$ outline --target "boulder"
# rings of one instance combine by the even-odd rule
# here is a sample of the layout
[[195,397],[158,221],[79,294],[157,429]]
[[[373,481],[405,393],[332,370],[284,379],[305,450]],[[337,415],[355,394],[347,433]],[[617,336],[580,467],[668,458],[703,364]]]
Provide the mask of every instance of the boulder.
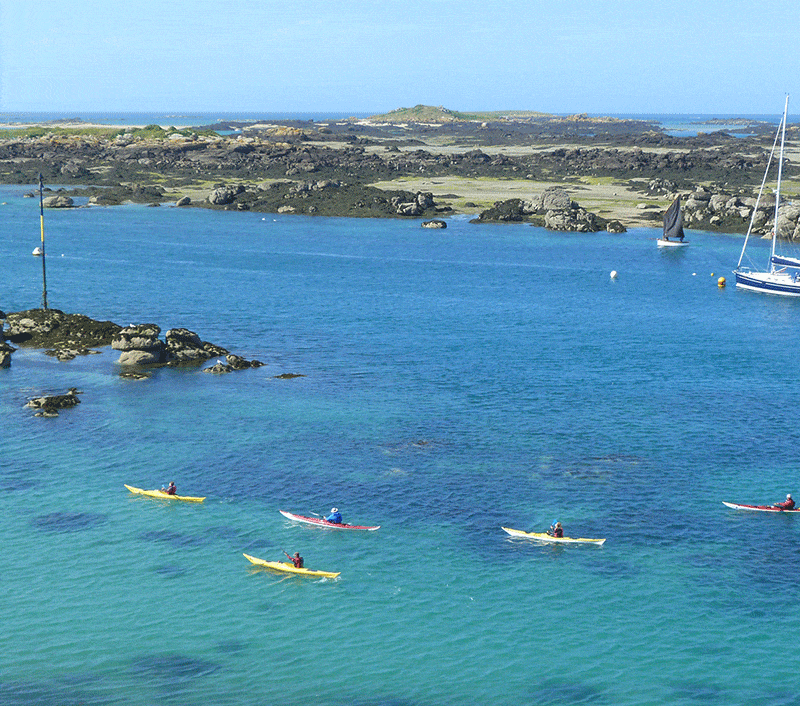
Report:
[[568,193],[564,190],[558,187],[548,187],[543,193],[541,197],[541,203],[540,210],[553,211],[573,208],[573,203]]
[[184,328],[175,328],[167,331],[165,335],[165,358],[167,363],[172,365],[191,364],[197,364],[216,356],[226,355],[227,351],[221,347],[202,341],[196,333]]
[[160,351],[144,350],[138,350],[134,349],[124,351],[120,356],[118,363],[125,366],[138,366],[159,364],[161,361],[161,355]]
[[555,211],[550,209],[545,215],[545,227],[552,230],[571,232],[595,232],[602,230],[595,214],[589,212],[582,208],[573,208],[571,209]]
[[183,197],[176,201],[175,206],[178,207],[186,206],[191,204],[191,198],[188,196],[183,196]]
[[227,205],[233,203],[237,195],[242,194],[245,190],[243,185],[240,184],[235,186],[223,186],[215,189],[208,195],[208,201],[213,205]]
[[155,324],[141,324],[137,325],[131,324],[118,332],[112,341],[111,346],[114,350],[128,351],[132,350],[161,351],[163,344],[158,337],[161,331],[160,327]]
[[73,199],[65,195],[54,195],[43,198],[42,202],[43,208],[71,208],[74,204]]
[[438,229],[443,229],[447,227],[447,223],[445,221],[438,219],[434,219],[430,220],[421,222],[421,227],[425,228]]

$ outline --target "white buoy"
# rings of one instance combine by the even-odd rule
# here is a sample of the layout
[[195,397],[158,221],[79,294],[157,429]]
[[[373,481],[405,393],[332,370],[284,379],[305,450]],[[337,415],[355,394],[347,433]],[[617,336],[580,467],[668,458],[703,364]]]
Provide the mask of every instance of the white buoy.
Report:
[[616,270],[612,270],[610,274],[610,278],[612,279],[616,279],[618,274]]

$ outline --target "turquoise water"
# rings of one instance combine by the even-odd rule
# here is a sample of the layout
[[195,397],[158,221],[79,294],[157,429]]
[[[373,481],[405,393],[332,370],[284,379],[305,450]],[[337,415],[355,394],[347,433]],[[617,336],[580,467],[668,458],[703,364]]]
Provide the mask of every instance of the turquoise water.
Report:
[[[127,206],[46,213],[49,306],[119,323],[156,322],[164,329],[181,326],[266,366],[225,376],[162,369],[141,383],[120,379],[111,349],[62,364],[38,351],[20,350],[0,376],[0,495],[4,646],[0,660],[0,704],[345,704],[412,706],[490,704],[796,704],[800,518],[728,511],[719,501],[774,502],[797,489],[796,342],[800,334],[800,303],[735,290],[731,281],[742,237],[690,232],[691,248],[660,253],[654,230],[638,229],[622,235],[553,233],[527,226],[475,226],[455,217],[444,232],[421,229],[418,221],[329,219]],[[0,310],[15,311],[40,305],[41,261],[29,255],[39,240],[38,201],[21,197],[28,187],[2,187]],[[342,572],[336,581],[282,577],[252,568],[241,553],[279,561],[283,551],[301,551],[309,567]],[[571,536],[608,537],[604,547],[543,546],[505,536],[500,526],[542,531],[557,517]],[[349,522],[382,525],[376,533],[339,533],[291,524],[277,510],[322,513],[335,504]],[[27,398],[76,386],[83,403],[53,419],[34,418]],[[208,496],[204,505],[164,503],[129,495],[122,483],[157,488],[171,479],[184,494]]]

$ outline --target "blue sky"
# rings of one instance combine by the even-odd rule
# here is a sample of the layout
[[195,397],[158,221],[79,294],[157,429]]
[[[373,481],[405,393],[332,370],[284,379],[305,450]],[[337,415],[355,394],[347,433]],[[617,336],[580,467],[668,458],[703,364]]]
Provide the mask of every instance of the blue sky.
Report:
[[46,111],[75,113],[99,111],[199,111],[375,113],[418,104],[440,105],[457,110],[537,110],[556,113],[780,113],[785,93],[793,94],[794,114],[800,104],[800,1],[766,0],[757,3],[734,0],[635,0],[514,0],[479,3],[475,0],[383,0],[372,1],[264,0],[175,0],[114,2],[107,0],[0,0],[0,111]]

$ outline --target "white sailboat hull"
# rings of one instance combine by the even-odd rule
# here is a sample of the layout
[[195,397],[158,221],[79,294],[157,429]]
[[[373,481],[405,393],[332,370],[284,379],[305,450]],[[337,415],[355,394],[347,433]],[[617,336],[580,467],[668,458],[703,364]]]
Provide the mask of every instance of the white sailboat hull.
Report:
[[[781,206],[781,182],[789,98],[787,94],[782,119],[778,127],[759,193],[737,267],[734,271],[737,288],[763,293],[794,297],[800,297],[800,258],[776,253],[776,245],[778,238],[779,213]],[[775,193],[775,209],[771,235],[772,243],[768,270],[754,270],[741,265],[752,231],[758,206],[764,191],[770,167],[780,138],[780,148],[777,163],[777,179]]]
[[666,240],[659,238],[657,242],[658,247],[685,247],[689,245],[689,241],[676,241]]
[[749,272],[735,271],[736,287],[744,289],[764,293],[769,293],[778,295],[800,297],[800,278],[791,272]]

